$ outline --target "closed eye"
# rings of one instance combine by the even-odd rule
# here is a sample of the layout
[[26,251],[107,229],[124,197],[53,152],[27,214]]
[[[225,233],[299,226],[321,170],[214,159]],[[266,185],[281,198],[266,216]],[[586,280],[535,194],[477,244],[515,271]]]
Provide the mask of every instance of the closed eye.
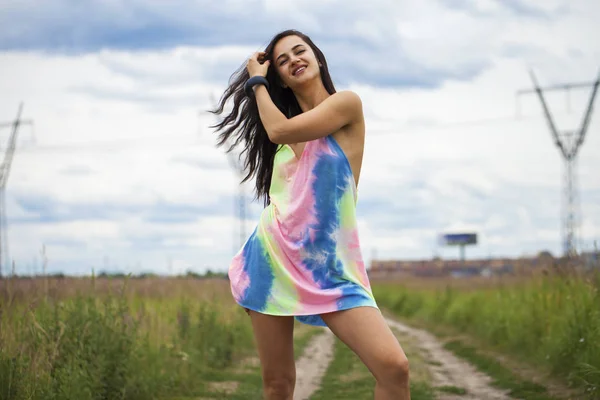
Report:
[[[287,61],[287,56],[284,56],[283,54],[279,57],[283,58],[283,61],[280,62],[279,65],[280,66],[284,65]],[[301,48],[294,54],[299,55],[305,52],[305,49]],[[302,46],[300,45],[296,45],[298,46],[293,46],[295,47]]]

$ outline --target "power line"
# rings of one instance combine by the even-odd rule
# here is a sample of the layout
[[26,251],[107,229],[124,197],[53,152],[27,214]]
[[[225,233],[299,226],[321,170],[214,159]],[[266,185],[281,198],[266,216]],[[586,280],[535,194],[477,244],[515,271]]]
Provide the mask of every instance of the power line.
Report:
[[150,143],[139,143],[139,139],[137,139],[138,143],[130,143],[130,144],[114,141],[110,141],[90,143],[71,143],[55,145],[36,145],[24,146],[20,151],[23,153],[51,153],[98,152],[102,153],[111,152],[115,153],[120,152],[129,152],[137,150],[145,151],[151,149],[178,148],[203,147],[209,146],[209,144],[191,140],[187,141],[174,141],[172,140],[163,142],[157,141]]
[[448,122],[427,124],[406,124],[395,127],[388,127],[385,131],[377,130],[368,131],[366,136],[377,136],[394,135],[406,132],[414,133],[418,131],[431,131],[465,127],[472,127],[490,125],[496,125],[512,123],[527,120],[535,120],[543,117],[543,115],[526,116],[518,115],[516,116],[505,116],[493,117],[470,120]]
[[[138,149],[142,150],[173,147],[174,148],[202,146],[206,146],[210,144],[193,140],[174,140],[171,138],[165,139],[164,135],[159,136],[148,136],[136,138],[125,139],[123,138],[118,141],[104,141],[89,143],[71,143],[55,145],[37,145],[25,146],[20,149],[20,153],[47,152],[51,153],[76,152],[127,152]],[[532,115],[528,116],[519,115],[515,116],[507,116],[493,117],[470,120],[427,124],[402,124],[386,127],[384,131],[376,128],[372,129],[367,128],[367,136],[377,136],[396,135],[400,133],[412,133],[418,131],[431,131],[463,127],[501,124],[529,120],[535,120],[545,117],[542,115]]]
[[[14,124],[14,122],[7,122],[3,123],[0,123],[0,128],[12,127]],[[29,124],[33,125],[33,120],[29,119],[25,120],[21,120],[21,121],[20,125],[27,124]]]

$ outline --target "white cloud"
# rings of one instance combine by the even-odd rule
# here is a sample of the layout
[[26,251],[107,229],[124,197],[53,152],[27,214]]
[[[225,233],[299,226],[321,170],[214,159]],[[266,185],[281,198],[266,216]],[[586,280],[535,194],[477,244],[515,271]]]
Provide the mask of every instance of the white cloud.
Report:
[[[570,11],[559,17],[524,20],[493,2],[478,2],[478,9],[443,7],[434,3],[385,3],[392,8],[367,10],[361,3],[348,3],[343,15],[362,12],[366,17],[350,25],[366,43],[374,43],[391,55],[388,62],[374,62],[367,66],[374,71],[407,71],[420,65],[428,71],[443,70],[459,76],[470,65],[485,64],[489,67],[472,79],[445,80],[439,88],[384,88],[367,80],[349,86],[361,95],[367,118],[367,141],[359,191],[360,234],[367,263],[375,249],[379,257],[430,257],[435,250],[447,256],[457,256],[457,249],[437,249],[436,235],[447,230],[473,229],[480,233],[481,244],[467,251],[468,256],[515,255],[547,249],[560,254],[560,205],[562,165],[534,94],[519,97],[523,119],[515,119],[516,90],[532,87],[526,68],[533,65],[541,85],[595,79],[600,48],[592,39],[599,34],[596,22],[600,8],[582,1],[569,3]],[[18,51],[0,53],[0,121],[12,120],[19,101],[25,102],[24,117],[34,119],[36,145],[31,144],[31,130],[24,126],[7,189],[11,256],[26,266],[46,242],[52,266],[86,274],[91,265],[102,266],[104,257],[133,271],[148,270],[167,271],[170,256],[173,272],[187,268],[224,270],[240,241],[235,214],[236,178],[208,126],[215,119],[202,111],[210,106],[210,94],[222,92],[231,73],[254,48],[245,44],[232,43],[221,47],[182,47],[145,51],[107,50],[72,56]],[[581,232],[586,247],[600,235],[599,182],[596,171],[600,170],[598,115],[594,115],[578,163],[583,221]],[[571,92],[571,113],[567,112],[564,92],[547,95],[560,130],[578,127],[590,90]],[[332,25],[338,48],[324,40],[326,49],[346,49],[347,53],[326,50],[334,74],[360,54],[360,44],[342,42],[343,29]],[[249,234],[260,212],[260,204],[249,205],[245,232]],[[44,206],[56,219],[30,222],[40,211]],[[319,19],[334,6],[314,2]],[[281,12],[283,4],[268,4],[273,15]],[[8,133],[0,130],[1,148]],[[406,58],[412,65],[399,65]],[[547,8],[555,11],[557,2]]]

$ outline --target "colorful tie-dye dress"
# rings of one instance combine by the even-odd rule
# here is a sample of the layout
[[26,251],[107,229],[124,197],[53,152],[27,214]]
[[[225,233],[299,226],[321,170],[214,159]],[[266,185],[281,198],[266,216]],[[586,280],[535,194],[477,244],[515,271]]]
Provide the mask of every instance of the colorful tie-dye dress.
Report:
[[360,247],[355,210],[356,206],[357,190],[350,165],[343,151],[333,136],[329,135],[306,143],[299,161],[289,145],[280,145],[275,156],[270,192],[270,204],[263,210],[256,228],[233,260],[228,273],[232,293],[236,302],[244,308],[271,315],[294,316],[297,320],[310,325],[325,326],[320,314],[362,306],[377,307],[366,272]]

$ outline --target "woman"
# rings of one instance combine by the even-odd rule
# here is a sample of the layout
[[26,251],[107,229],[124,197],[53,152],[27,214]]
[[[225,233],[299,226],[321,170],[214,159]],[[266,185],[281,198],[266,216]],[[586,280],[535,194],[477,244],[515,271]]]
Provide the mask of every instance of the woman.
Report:
[[356,195],[363,154],[365,126],[360,97],[350,91],[336,92],[323,54],[307,36],[294,29],[277,34],[263,52],[256,53],[237,71],[214,113],[222,114],[226,101],[233,96],[233,110],[215,127],[220,131],[219,146],[234,139],[228,151],[240,142],[244,143],[246,180],[255,177],[257,197],[263,199],[266,206],[254,231],[229,267],[231,289],[236,302],[246,309],[251,319],[262,369],[265,398],[270,399],[292,399],[295,382],[293,339],[294,318],[311,325],[326,326],[359,356],[376,378],[375,396],[377,400],[410,398],[408,364],[405,354],[380,313],[372,293],[360,250],[355,213]]

